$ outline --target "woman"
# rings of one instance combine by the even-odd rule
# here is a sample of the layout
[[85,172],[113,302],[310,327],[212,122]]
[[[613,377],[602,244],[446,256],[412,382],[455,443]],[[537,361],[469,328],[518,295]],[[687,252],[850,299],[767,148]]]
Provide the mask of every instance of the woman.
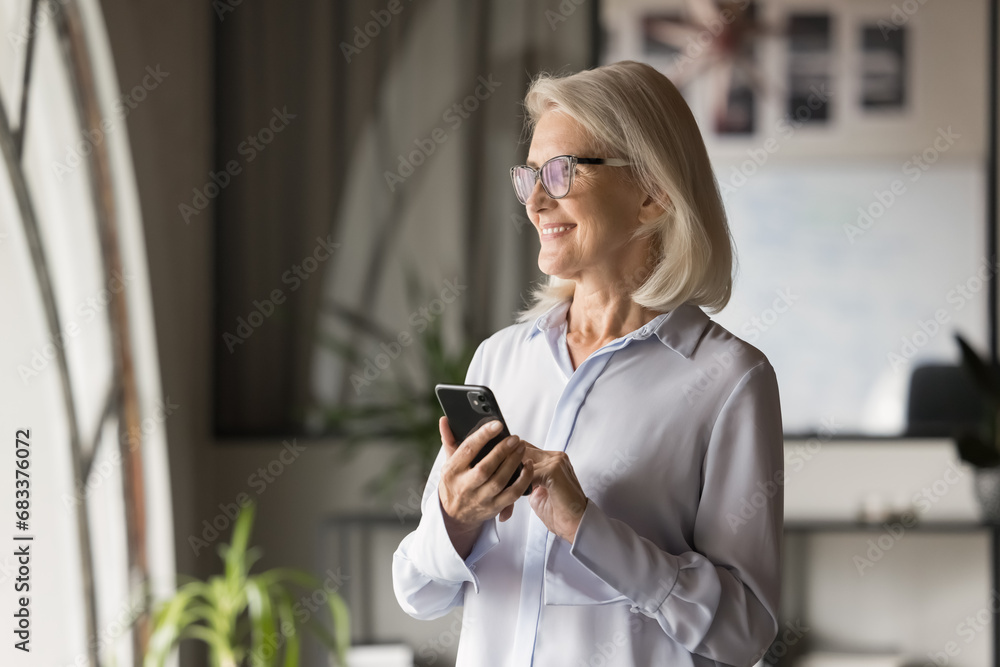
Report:
[[[551,277],[518,323],[498,332],[478,346],[466,382],[490,386],[513,434],[472,469],[468,464],[491,435],[488,424],[459,444],[441,418],[442,447],[423,495],[421,522],[394,553],[393,580],[398,602],[412,617],[435,618],[464,605],[458,666],[751,665],[766,651],[777,630],[783,502],[782,429],[775,373],[763,354],[709,319],[699,307],[718,311],[729,301],[732,279],[732,249],[726,218],[702,139],[690,110],[669,80],[645,64],[622,62],[562,78],[543,75],[533,82],[524,101],[532,134],[527,166],[511,169],[515,190],[540,238],[539,268]],[[503,487],[523,461],[522,473],[508,489]]]

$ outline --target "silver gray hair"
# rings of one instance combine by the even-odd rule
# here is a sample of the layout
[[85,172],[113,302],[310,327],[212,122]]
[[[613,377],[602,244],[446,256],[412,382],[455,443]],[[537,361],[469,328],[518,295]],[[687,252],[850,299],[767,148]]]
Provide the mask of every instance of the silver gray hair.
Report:
[[[664,214],[641,232],[655,237],[653,265],[646,278],[630,295],[636,303],[657,312],[667,312],[687,301],[717,313],[730,301],[735,263],[732,240],[721,196],[699,128],[684,98],[668,78],[647,64],[631,61],[624,61],[562,77],[543,73],[534,78],[524,100],[527,133],[532,133],[541,115],[552,110],[563,113],[580,123],[593,139],[602,157],[623,157],[630,162],[631,177],[663,208]],[[534,287],[529,305],[517,315],[520,322],[532,320],[559,302],[572,298],[575,283],[550,275],[548,282]]]

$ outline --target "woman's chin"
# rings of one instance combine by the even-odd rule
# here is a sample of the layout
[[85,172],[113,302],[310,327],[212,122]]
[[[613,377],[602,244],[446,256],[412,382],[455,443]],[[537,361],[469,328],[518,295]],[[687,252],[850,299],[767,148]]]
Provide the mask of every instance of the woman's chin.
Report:
[[568,262],[564,261],[561,257],[548,255],[543,251],[539,254],[538,261],[538,266],[541,272],[549,276],[553,276],[561,278],[565,278],[570,272],[570,267]]
[[562,279],[566,279],[566,272],[558,268],[554,268],[546,265],[540,262],[539,267],[540,271],[547,276],[554,277]]

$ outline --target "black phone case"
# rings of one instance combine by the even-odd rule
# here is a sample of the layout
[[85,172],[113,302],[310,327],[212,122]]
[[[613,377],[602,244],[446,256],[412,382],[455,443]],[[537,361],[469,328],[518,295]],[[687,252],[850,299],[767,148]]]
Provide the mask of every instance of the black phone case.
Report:
[[[473,432],[489,421],[497,419],[503,424],[501,432],[491,439],[477,454],[470,465],[472,467],[479,463],[497,445],[510,435],[509,431],[492,391],[488,387],[476,385],[454,385],[438,384],[434,389],[442,409],[447,417],[452,434],[456,442],[460,444]],[[522,466],[520,463],[505,488],[513,484],[521,472]],[[523,495],[529,495],[532,489],[530,483]]]

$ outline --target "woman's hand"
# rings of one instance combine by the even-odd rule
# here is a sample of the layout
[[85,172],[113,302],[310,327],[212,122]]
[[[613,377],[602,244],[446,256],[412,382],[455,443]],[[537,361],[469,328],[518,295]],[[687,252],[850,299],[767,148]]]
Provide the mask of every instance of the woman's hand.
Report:
[[528,443],[524,455],[526,463],[534,463],[534,473],[532,481],[535,487],[529,497],[529,503],[532,509],[549,530],[572,544],[588,500],[574,472],[568,456],[565,452],[542,450]]
[[484,521],[495,517],[519,498],[532,480],[532,463],[526,462],[520,475],[509,488],[503,489],[521,462],[527,444],[514,435],[506,438],[473,467],[469,467],[476,455],[488,441],[495,437],[500,428],[500,421],[494,420],[479,428],[458,445],[451,433],[446,416],[439,419],[439,428],[446,457],[442,467],[438,491],[446,527],[457,552],[464,558],[468,555]]

